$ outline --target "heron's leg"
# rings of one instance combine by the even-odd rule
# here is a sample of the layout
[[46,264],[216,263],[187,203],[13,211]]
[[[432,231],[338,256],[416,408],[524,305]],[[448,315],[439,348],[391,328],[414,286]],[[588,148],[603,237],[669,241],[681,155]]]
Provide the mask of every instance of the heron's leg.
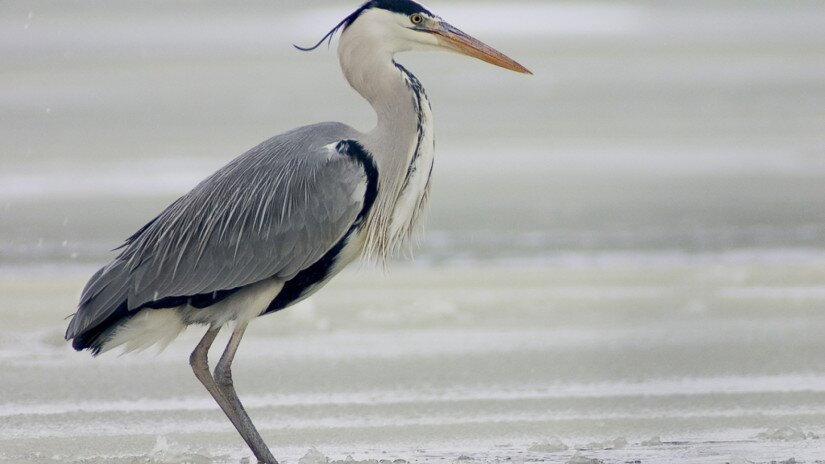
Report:
[[[208,352],[220,330],[220,327],[209,329],[193,351],[190,356],[190,364],[195,375],[214,399],[256,455],[258,458],[258,454],[246,438],[243,431],[243,424],[235,412],[235,409],[227,399],[221,389],[215,381],[209,368],[208,361]],[[268,462],[275,463],[274,459]]]
[[256,429],[238,397],[234,387],[231,370],[231,365],[246,328],[247,324],[243,323],[238,325],[233,332],[225,350],[215,369],[214,376],[216,384],[241,424],[235,426],[253,452],[260,463],[278,464]]
[[214,380],[210,371],[208,363],[208,352],[220,330],[220,327],[216,328],[209,328],[190,356],[190,364],[196,377],[204,386],[221,408],[228,416],[229,405]]

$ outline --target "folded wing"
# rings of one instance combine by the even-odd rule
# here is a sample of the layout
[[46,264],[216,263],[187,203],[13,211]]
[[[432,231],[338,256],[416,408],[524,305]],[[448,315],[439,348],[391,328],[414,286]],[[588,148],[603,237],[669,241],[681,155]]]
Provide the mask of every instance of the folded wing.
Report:
[[71,339],[106,322],[119,311],[132,312],[147,306],[157,307],[158,302],[184,301],[186,297],[211,293],[217,295],[272,277],[288,280],[318,260],[348,232],[363,211],[365,186],[368,181],[362,163],[336,149],[337,143],[354,135],[354,131],[343,124],[327,123],[301,128],[272,138],[232,161],[175,202],[128,240],[117,258],[95,274],[84,289],[78,309],[67,330],[66,338]]

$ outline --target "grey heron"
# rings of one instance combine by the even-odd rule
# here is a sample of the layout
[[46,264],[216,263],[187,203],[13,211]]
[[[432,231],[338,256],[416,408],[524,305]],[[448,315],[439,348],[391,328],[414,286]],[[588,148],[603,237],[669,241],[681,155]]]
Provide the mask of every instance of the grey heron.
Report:
[[[207,330],[189,358],[194,373],[239,432],[260,463],[277,463],[247,414],[234,389],[230,366],[249,322],[256,317],[281,310],[310,296],[361,254],[384,260],[413,234],[428,201],[433,161],[433,131],[430,105],[422,85],[414,75],[394,60],[395,53],[414,50],[452,50],[523,74],[529,70],[441,19],[419,4],[409,0],[371,0],[345,18],[308,51],[341,32],[337,54],[347,82],[371,104],[377,116],[377,127],[364,133],[341,123],[329,122],[302,127],[268,139],[226,165],[178,199],[125,241],[116,258],[96,272],[84,287],[77,310],[67,327],[66,338],[77,351],[88,349],[95,355],[122,345],[126,351],[167,344],[189,325],[207,325]],[[206,355],[220,330],[231,322],[233,329],[226,349],[211,374]]]

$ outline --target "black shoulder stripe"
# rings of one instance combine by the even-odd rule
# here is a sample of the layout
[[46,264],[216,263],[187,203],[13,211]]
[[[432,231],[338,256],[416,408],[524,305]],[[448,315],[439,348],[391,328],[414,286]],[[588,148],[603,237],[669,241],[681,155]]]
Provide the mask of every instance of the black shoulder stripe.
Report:
[[363,168],[367,178],[367,185],[363,206],[356,219],[344,236],[319,260],[300,272],[290,280],[286,282],[281,290],[268,307],[264,314],[284,309],[301,298],[307,291],[327,278],[337,259],[350,237],[363,222],[376,200],[378,191],[378,170],[372,157],[360,143],[354,140],[342,140],[336,146],[337,151],[343,155],[351,157],[360,163]]
[[365,218],[377,197],[378,189],[378,170],[372,157],[359,142],[350,139],[340,141],[335,148],[342,154],[349,156],[359,162],[364,170],[367,178],[367,191],[366,189],[364,204],[356,220],[355,226],[359,225]]

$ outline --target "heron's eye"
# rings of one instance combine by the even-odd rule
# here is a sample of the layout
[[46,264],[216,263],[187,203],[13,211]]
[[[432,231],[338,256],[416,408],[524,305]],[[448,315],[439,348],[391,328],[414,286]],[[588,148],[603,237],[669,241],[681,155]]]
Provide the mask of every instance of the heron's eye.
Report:
[[410,16],[410,20],[413,24],[418,25],[422,23],[423,21],[423,17],[421,14],[415,13]]

